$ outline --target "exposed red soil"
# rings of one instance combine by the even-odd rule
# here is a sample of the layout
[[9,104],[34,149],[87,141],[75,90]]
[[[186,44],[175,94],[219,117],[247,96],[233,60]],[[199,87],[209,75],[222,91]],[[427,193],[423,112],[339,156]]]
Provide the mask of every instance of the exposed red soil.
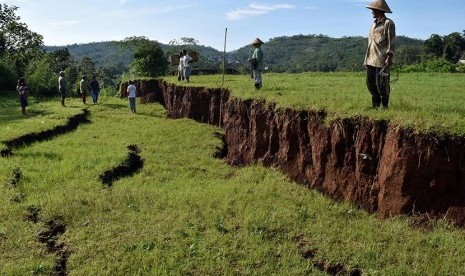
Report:
[[[374,121],[367,118],[358,118],[334,120],[328,125],[325,121],[326,113],[306,110],[278,109],[273,103],[233,98],[227,90],[176,86],[157,79],[146,86],[143,81],[139,82],[139,94],[145,99],[155,99],[166,107],[170,118],[190,118],[200,122],[221,126],[224,130],[227,149],[226,161],[232,165],[244,165],[256,163],[279,168],[295,181],[316,189],[336,200],[350,202],[370,212],[378,212],[380,219],[402,214],[427,213],[429,217],[450,219],[460,226],[465,226],[465,137],[441,136],[433,134],[419,134],[386,121]],[[126,85],[122,84],[121,91],[126,91]],[[151,87],[148,91],[144,87]]]

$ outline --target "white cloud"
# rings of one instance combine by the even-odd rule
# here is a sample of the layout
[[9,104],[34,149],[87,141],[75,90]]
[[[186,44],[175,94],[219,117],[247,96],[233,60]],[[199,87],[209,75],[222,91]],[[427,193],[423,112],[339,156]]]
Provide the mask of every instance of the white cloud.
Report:
[[267,14],[274,11],[286,9],[292,9],[296,7],[288,4],[280,4],[272,5],[264,4],[252,3],[247,6],[247,8],[237,9],[228,13],[228,19],[231,20],[237,20],[250,16],[255,16]]

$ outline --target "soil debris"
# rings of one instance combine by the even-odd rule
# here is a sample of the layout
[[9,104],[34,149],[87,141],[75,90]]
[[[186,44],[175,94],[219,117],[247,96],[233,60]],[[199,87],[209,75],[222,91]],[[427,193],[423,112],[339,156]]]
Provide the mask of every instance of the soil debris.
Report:
[[55,264],[54,270],[52,275],[57,275],[61,276],[68,275],[67,266],[68,259],[70,255],[70,251],[64,243],[57,241],[59,236],[65,233],[66,229],[66,224],[59,218],[55,218],[47,221],[46,224],[46,228],[42,230],[38,233],[38,238],[39,242],[44,243],[47,247],[48,252],[56,255]]

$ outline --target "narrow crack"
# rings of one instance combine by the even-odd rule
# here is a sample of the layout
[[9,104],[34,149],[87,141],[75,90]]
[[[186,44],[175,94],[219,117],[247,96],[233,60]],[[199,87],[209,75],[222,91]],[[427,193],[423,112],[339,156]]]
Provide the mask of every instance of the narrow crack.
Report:
[[49,140],[57,136],[68,133],[74,131],[82,124],[90,123],[90,119],[89,121],[88,118],[90,112],[84,108],[82,113],[75,115],[68,119],[67,123],[64,125],[60,125],[48,130],[46,130],[39,132],[29,133],[19,137],[3,142],[4,145],[0,152],[1,157],[8,157],[13,155],[13,149],[23,148],[30,145],[36,142],[40,142],[44,141]]
[[140,151],[136,145],[129,145],[128,148],[129,151],[127,156],[123,163],[111,169],[106,171],[100,175],[100,181],[109,188],[113,185],[113,182],[121,178],[131,176],[138,172],[142,169],[144,164],[144,160],[139,156]]

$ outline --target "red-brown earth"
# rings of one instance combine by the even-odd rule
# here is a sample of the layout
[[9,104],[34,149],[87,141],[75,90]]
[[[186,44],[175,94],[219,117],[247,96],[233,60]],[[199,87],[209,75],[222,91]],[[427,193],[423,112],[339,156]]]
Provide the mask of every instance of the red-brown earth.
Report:
[[[226,161],[232,165],[244,165],[258,163],[266,166],[278,168],[293,180],[318,190],[335,200],[349,202],[370,212],[377,212],[380,218],[386,218],[402,214],[426,214],[432,218],[445,218],[461,226],[465,226],[465,137],[417,133],[410,129],[406,129],[387,121],[376,121],[363,117],[334,120],[328,124],[325,120],[326,116],[325,112],[276,108],[275,104],[256,100],[247,100],[231,97],[228,90],[178,86],[161,80],[136,81],[139,95],[143,102],[159,102],[167,109],[169,118],[190,118],[200,122],[216,125],[224,128],[227,151]],[[124,98],[127,84],[122,84],[120,95]]]

